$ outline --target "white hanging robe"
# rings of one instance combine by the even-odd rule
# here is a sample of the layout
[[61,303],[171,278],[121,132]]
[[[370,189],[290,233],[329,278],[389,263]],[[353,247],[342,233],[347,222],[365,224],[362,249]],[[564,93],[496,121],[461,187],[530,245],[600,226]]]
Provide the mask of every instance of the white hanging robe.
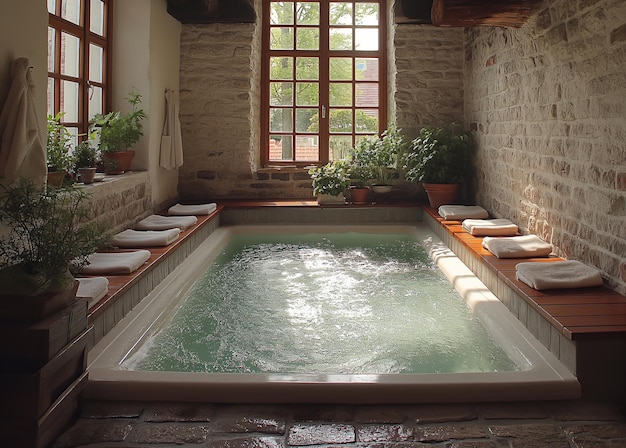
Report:
[[183,153],[181,129],[176,98],[172,90],[167,89],[165,94],[166,104],[166,112],[163,132],[161,140],[160,153],[160,166],[169,170],[182,166],[183,162]]
[[5,103],[0,115],[0,184],[6,186],[10,185],[21,177],[30,178],[36,186],[44,186],[47,172],[46,163],[46,138],[39,121],[34,98],[35,88],[31,73],[32,69],[27,58],[19,58],[13,62],[11,71],[12,83]]

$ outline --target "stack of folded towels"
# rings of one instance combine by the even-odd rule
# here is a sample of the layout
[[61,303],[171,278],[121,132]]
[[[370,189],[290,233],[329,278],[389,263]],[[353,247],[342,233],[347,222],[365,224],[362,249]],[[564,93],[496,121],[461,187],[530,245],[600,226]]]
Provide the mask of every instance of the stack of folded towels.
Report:
[[479,206],[475,205],[470,206],[466,205],[443,205],[438,208],[438,214],[442,217],[447,220],[481,219],[488,218],[489,216],[488,211]]
[[205,215],[211,214],[215,211],[217,207],[217,203],[208,203],[204,204],[190,205],[177,204],[173,206],[168,209],[168,215],[173,216]]
[[139,250],[116,252],[99,252],[89,255],[87,259],[87,265],[81,268],[80,275],[118,275],[131,274],[142,266],[150,258],[151,254],[149,250],[141,249]]
[[518,226],[509,220],[502,218],[497,219],[466,219],[462,221],[462,228],[472,235],[477,236],[510,236],[518,234]]
[[150,215],[136,224],[135,229],[138,230],[146,231],[167,230],[177,228],[182,231],[196,224],[198,220],[196,216],[172,216]]
[[580,262],[575,260],[563,260],[565,261],[543,262],[524,262],[516,264],[516,278],[520,281],[537,290],[569,288],[578,288],[595,286],[599,286],[603,284],[603,280],[599,271]]
[[546,257],[552,252],[552,245],[544,241],[536,235],[526,235],[522,236],[498,237],[485,236],[482,241],[482,246],[493,254],[498,258],[523,258]]

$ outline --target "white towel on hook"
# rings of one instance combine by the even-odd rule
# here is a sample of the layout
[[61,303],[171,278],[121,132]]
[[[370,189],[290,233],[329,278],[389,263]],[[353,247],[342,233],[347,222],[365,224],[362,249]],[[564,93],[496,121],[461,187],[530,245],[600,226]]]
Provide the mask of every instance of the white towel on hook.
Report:
[[484,208],[474,205],[470,206],[464,205],[443,205],[438,208],[438,212],[440,216],[447,220],[461,220],[470,218],[479,219],[488,218],[489,214]]
[[166,89],[165,96],[166,108],[164,125],[160,148],[160,166],[168,170],[177,168],[183,165],[183,153],[181,128],[178,110],[177,97],[171,89]]
[[47,171],[46,164],[46,141],[45,132],[39,120],[34,97],[35,93],[35,86],[32,77],[32,69],[27,58],[19,58],[13,62],[11,69],[12,80],[6,101],[0,114],[0,183],[7,187],[21,177],[30,178],[36,186],[44,186]]
[[499,258],[521,258],[544,257],[548,256],[552,251],[552,245],[535,235],[525,235],[521,236],[514,236],[494,237],[486,236],[482,241],[482,246],[493,254]]
[[515,235],[518,231],[518,226],[511,222],[510,220],[502,218],[495,219],[486,220],[480,219],[467,219],[462,221],[462,228],[472,235],[477,236],[510,236]]

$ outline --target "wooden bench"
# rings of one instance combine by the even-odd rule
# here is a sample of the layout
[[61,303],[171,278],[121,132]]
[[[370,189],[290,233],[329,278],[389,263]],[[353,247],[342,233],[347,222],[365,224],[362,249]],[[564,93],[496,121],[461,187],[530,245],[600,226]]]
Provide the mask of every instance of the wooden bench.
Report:
[[515,274],[515,267],[518,263],[529,261],[550,263],[564,259],[554,256],[545,258],[499,259],[482,247],[482,238],[471,235],[461,228],[461,221],[445,221],[433,208],[424,206],[424,218],[438,235],[527,327],[542,343],[576,374],[583,387],[583,394],[612,399],[626,399],[626,297],[605,286],[572,289],[536,290],[517,280]]

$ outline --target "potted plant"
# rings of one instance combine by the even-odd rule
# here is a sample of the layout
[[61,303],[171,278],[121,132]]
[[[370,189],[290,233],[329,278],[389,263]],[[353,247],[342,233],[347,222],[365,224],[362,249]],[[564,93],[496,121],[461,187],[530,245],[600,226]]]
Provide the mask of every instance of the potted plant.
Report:
[[80,181],[86,184],[91,184],[94,179],[96,171],[96,165],[98,161],[98,150],[93,144],[92,137],[84,140],[74,148],[75,164],[75,168],[80,177]]
[[324,165],[313,167],[309,171],[312,181],[313,191],[313,195],[317,197],[319,204],[343,204],[345,200],[343,193],[345,189],[349,186],[350,182],[345,161],[341,160],[329,161]]
[[107,238],[95,224],[84,223],[87,217],[86,193],[72,186],[39,188],[29,180],[22,178],[9,187],[5,188],[0,199],[0,223],[7,228],[0,238],[0,317],[18,320],[35,320],[44,318],[70,304],[75,298],[77,284],[72,274],[72,269],[81,267],[87,262],[87,256],[106,244]]
[[353,159],[349,164],[347,170],[350,181],[350,185],[349,189],[351,200],[354,204],[367,204],[367,199],[370,189],[369,184],[373,176],[371,168],[369,165],[364,165]]
[[47,118],[46,161],[48,170],[47,183],[53,186],[60,186],[65,178],[66,174],[72,172],[74,164],[74,159],[71,151],[72,141],[73,138],[66,126],[61,123],[64,113],[60,112],[54,116],[50,115]]
[[471,136],[469,132],[461,130],[459,125],[455,123],[449,123],[440,127],[432,126],[427,126],[421,129],[418,137],[413,140],[402,157],[402,164],[405,171],[405,177],[408,181],[422,182],[432,207],[438,207],[446,203],[451,204],[457,203],[460,189],[463,182],[467,180],[469,172],[470,152],[472,147]]
[[105,115],[99,114],[94,117],[91,122],[92,128],[99,129],[99,148],[107,174],[121,174],[130,170],[135,151],[130,149],[143,136],[143,128],[142,121],[146,116],[144,111],[139,107],[142,98],[139,93],[131,92],[126,98],[131,107],[131,112],[124,114],[119,111],[110,112]]

